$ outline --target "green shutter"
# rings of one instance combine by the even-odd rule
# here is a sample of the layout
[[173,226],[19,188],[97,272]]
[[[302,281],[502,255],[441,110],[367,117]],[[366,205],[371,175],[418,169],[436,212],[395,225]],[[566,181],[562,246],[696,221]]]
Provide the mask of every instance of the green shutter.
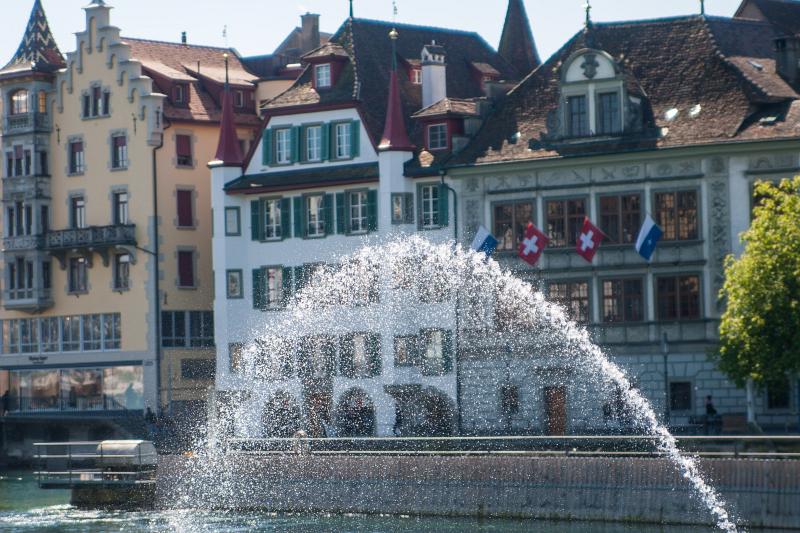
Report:
[[440,182],[439,187],[438,208],[439,206],[439,218],[438,225],[444,227],[449,225],[449,188],[444,184]]
[[308,126],[298,126],[299,132],[298,138],[299,142],[298,157],[298,161],[303,162],[308,161],[307,146],[307,134]]
[[294,271],[292,267],[284,267],[282,271],[282,297],[283,305],[286,306],[288,305],[294,293],[294,286],[293,282],[294,278]]
[[283,198],[280,200],[281,218],[281,235],[282,239],[286,239],[291,238],[291,233],[292,229],[291,224],[291,200],[288,198]]
[[337,234],[347,234],[347,220],[346,197],[345,193],[336,193],[336,200]]
[[351,121],[351,157],[354,158],[359,157],[360,153],[360,121]]
[[353,357],[353,335],[345,335],[340,338],[339,357],[339,365],[338,372],[342,377],[351,378],[351,379],[355,377],[355,371]]
[[367,193],[367,208],[368,232],[374,232],[378,230],[378,190],[369,190]]
[[253,200],[251,203],[251,237],[253,241],[259,241],[263,240],[263,233],[264,225],[262,217],[263,207],[261,200]]
[[304,197],[295,197],[293,200],[294,238],[304,238],[306,235],[303,222],[304,216]]
[[291,162],[296,163],[300,161],[300,126],[296,126],[291,128],[290,134],[291,154]]
[[453,347],[453,336],[452,332],[448,330],[443,332],[443,358],[442,365],[444,374],[450,373],[453,369],[454,350]]
[[321,160],[324,161],[330,158],[331,149],[330,128],[330,124],[322,124],[321,127]]
[[379,334],[370,334],[367,338],[370,370],[370,376],[375,377],[381,374],[382,367],[381,338]]
[[272,164],[272,129],[265,129],[262,136],[262,162],[265,167]]
[[423,227],[423,210],[422,206],[423,198],[423,186],[419,185],[417,187],[417,203],[416,201],[417,207],[417,227],[418,231],[422,231]]
[[294,267],[295,293],[295,294],[299,294],[303,289],[307,281],[306,278],[306,268],[302,266]]
[[325,231],[326,236],[334,233],[334,209],[333,205],[334,201],[334,194],[326,194],[323,196],[322,209],[322,217],[324,221]]
[[253,291],[253,308],[262,310],[266,309],[266,282],[264,269],[253,269],[252,273]]

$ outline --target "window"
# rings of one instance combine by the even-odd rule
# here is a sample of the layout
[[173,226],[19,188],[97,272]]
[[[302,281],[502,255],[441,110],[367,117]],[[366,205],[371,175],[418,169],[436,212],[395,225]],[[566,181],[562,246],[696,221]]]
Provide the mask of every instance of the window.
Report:
[[162,316],[161,332],[162,338],[162,347],[185,347],[187,344],[186,339],[187,335],[186,328],[186,319],[185,312],[181,311],[163,311]]
[[236,207],[225,207],[225,232],[226,236],[241,236],[241,227],[240,208]]
[[348,203],[349,207],[349,233],[366,233],[368,230],[368,193],[364,191],[349,193]]
[[567,313],[570,318],[576,322],[587,325],[590,321],[589,292],[589,285],[588,281],[578,281],[576,282],[551,282],[549,285],[549,295],[550,299],[566,308]]
[[121,291],[130,289],[130,262],[131,258],[129,254],[115,254],[114,259],[114,290]]
[[289,128],[275,129],[275,144],[276,164],[291,164],[291,131]]
[[110,101],[111,95],[110,91],[106,90],[103,93],[102,108],[102,112],[103,116],[110,116]]
[[214,380],[216,373],[216,361],[213,359],[181,359],[181,378],[188,380]]
[[670,382],[670,412],[692,411],[692,384],[689,382]]
[[125,169],[128,165],[128,160],[127,137],[124,135],[114,135],[112,138],[112,169]]
[[48,261],[43,261],[41,264],[42,270],[42,288],[49,291],[52,287],[51,263]]
[[29,95],[28,91],[23,89],[24,90],[18,90],[12,93],[10,101],[10,115],[19,115],[28,113],[29,108],[28,103],[29,99]]
[[178,263],[178,284],[179,288],[195,288],[194,261],[194,251],[179,251],[177,255]]
[[332,65],[328,64],[315,65],[315,70],[316,88],[328,88],[332,86],[331,70],[331,66]]
[[663,240],[668,241],[694,240],[699,238],[698,219],[698,204],[696,191],[681,191],[679,192],[664,192],[655,194],[655,207],[656,221],[664,233]]
[[213,313],[208,311],[191,311],[189,314],[189,346],[195,348],[208,348],[214,346],[214,326]]
[[533,203],[530,201],[515,201],[494,204],[493,209],[493,232],[499,242],[497,251],[516,251],[524,238],[527,225],[533,221]]
[[411,71],[411,82],[416,85],[421,85],[422,83],[422,69],[420,68],[412,68]]
[[598,93],[597,98],[598,113],[597,120],[597,133],[603,135],[613,135],[621,132],[620,97],[616,91],[609,93]]
[[337,123],[334,127],[335,137],[335,155],[336,159],[345,159],[353,157],[352,149],[351,145],[352,129],[351,123]]
[[56,317],[42,318],[40,322],[41,346],[42,351],[46,353],[51,353],[60,351],[60,318]]
[[67,352],[75,352],[80,351],[81,317],[79,316],[67,316],[62,318],[62,351]]
[[176,194],[177,206],[177,226],[180,228],[193,228],[194,226],[193,200],[194,192],[191,190],[177,190]]
[[234,90],[234,105],[235,107],[240,108],[244,107],[245,103],[245,95],[244,91],[240,90],[236,90],[235,92]]
[[192,139],[191,135],[186,135],[178,134],[176,137],[176,162],[178,166],[189,167],[193,166],[192,143]]
[[546,202],[548,233],[550,237],[551,246],[555,248],[573,246],[577,243],[577,237],[583,225],[586,214],[586,203],[584,199],[567,199],[565,200],[550,200]]
[[47,114],[47,92],[41,89],[38,93],[38,112],[42,114]]
[[448,148],[447,124],[437,124],[428,126],[427,133],[428,131],[428,146],[429,150],[442,150]]
[[83,257],[74,257],[69,259],[69,292],[75,294],[86,293],[88,289],[87,276],[87,268],[86,259]]
[[572,96],[567,98],[567,113],[568,135],[575,137],[584,137],[589,135],[589,127],[587,107],[587,97],[583,95],[579,96]]
[[270,268],[267,268],[265,273],[266,289],[266,305],[268,309],[275,309],[280,308],[284,305],[283,283],[284,285],[283,274],[283,268],[279,267],[274,267]]
[[657,277],[658,319],[663,320],[691,320],[700,318],[700,281],[698,276],[678,276],[674,277]]
[[209,348],[214,346],[214,327],[213,312],[207,311],[163,311],[161,317],[161,323],[162,347],[169,348],[181,348],[185,347],[198,348]]
[[107,314],[103,316],[103,350],[119,350],[121,347],[121,314]]
[[304,344],[306,371],[308,376],[315,379],[323,379],[328,378],[333,374],[335,359],[335,343],[328,337],[320,336],[306,339]]
[[305,129],[305,136],[306,150],[305,157],[306,161],[312,162],[321,161],[322,157],[322,126],[310,126]]
[[309,196],[305,198],[306,204],[306,236],[311,237],[317,237],[324,236],[326,232],[324,210],[324,197],[320,195],[315,196]]
[[417,363],[417,336],[399,336],[394,338],[394,356],[395,366],[410,366]]
[[339,368],[341,375],[348,378],[355,379],[374,377],[380,375],[381,369],[381,353],[380,336],[373,334],[358,333],[348,335],[342,338],[340,356],[340,363]]
[[279,199],[270,199],[264,201],[265,225],[265,233],[264,235],[266,240],[280,240],[282,237],[282,222],[283,218],[281,200]]
[[70,174],[82,174],[85,170],[85,164],[84,147],[82,141],[73,141],[69,143],[69,170]]
[[413,204],[414,200],[412,193],[393,193],[391,196],[392,220],[392,224],[413,224],[414,216],[414,208]]
[[440,207],[439,196],[442,188],[437,184],[420,186],[421,200],[421,223],[423,229],[437,229],[440,225]]
[[174,86],[173,91],[173,103],[177,104],[181,104],[185,103],[185,88],[183,84],[179,84]]
[[618,280],[607,280],[603,282],[603,323],[638,322],[643,320],[643,284],[641,279],[620,279]]
[[789,379],[785,379],[777,381],[773,381],[767,384],[766,390],[767,402],[767,408],[771,410],[786,410],[790,408],[791,404],[791,385]]
[[240,299],[244,297],[243,288],[243,270],[228,270],[226,273],[226,281],[227,299]]
[[114,206],[113,221],[115,225],[125,225],[129,223],[129,217],[128,192],[117,192],[113,194],[113,202]]
[[229,357],[230,371],[233,373],[237,373],[241,368],[243,362],[244,356],[245,348],[244,344],[240,343],[229,343]]
[[71,224],[73,229],[81,229],[87,227],[86,212],[86,206],[84,197],[80,196],[76,196],[71,198]]
[[420,338],[421,344],[420,351],[423,375],[441,375],[449,373],[452,369],[452,341],[450,332],[439,330],[426,330],[421,333]]
[[82,351],[99,351],[101,348],[102,322],[102,315],[88,315],[82,317],[83,328]]
[[102,92],[100,87],[93,87],[91,92],[92,96],[92,117],[96,117],[100,115],[100,106],[101,102]]
[[15,145],[12,151],[7,153],[7,162],[6,173],[7,177],[33,175],[31,150],[27,150],[21,145]]
[[631,244],[636,242],[641,223],[641,197],[637,194],[616,196],[605,196],[600,198],[600,215],[601,227],[607,236],[607,240],[614,244]]

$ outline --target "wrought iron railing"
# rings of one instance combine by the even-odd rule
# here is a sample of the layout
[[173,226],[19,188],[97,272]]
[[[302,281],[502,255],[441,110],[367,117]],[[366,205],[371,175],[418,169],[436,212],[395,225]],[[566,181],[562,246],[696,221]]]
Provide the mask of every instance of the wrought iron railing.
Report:
[[63,395],[23,397],[11,397],[9,401],[9,414],[15,414],[77,413],[100,412],[126,413],[130,410],[114,396],[102,394],[103,395],[77,396]]
[[20,236],[15,236],[5,237],[3,240],[3,247],[5,251],[28,250],[32,250],[41,249],[44,244],[44,235],[22,235]]
[[46,234],[45,247],[49,250],[64,250],[87,247],[92,248],[122,245],[136,245],[135,225],[130,224],[126,225],[98,226],[51,231]]

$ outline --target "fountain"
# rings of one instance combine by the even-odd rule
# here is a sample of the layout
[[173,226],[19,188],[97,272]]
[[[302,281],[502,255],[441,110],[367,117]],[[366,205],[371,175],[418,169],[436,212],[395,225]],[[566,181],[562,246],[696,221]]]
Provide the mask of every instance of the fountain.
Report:
[[[351,256],[341,258],[338,265],[318,268],[282,313],[275,313],[268,325],[255,325],[252,329],[252,341],[243,351],[239,365],[241,378],[253,382],[252,398],[233,406],[217,418],[239,437],[260,437],[262,419],[254,406],[265,404],[269,397],[262,384],[283,380],[286,387],[297,381],[286,368],[296,362],[292,357],[301,347],[302,339],[316,335],[343,335],[354,330],[391,334],[408,327],[417,329],[424,324],[455,324],[461,349],[469,348],[470,339],[490,340],[498,335],[491,323],[497,316],[505,322],[502,344],[518,352],[547,352],[552,360],[569,369],[573,388],[607,393],[613,390],[622,391],[623,400],[636,426],[647,435],[652,436],[658,450],[670,460],[689,484],[695,497],[706,506],[721,531],[734,532],[739,530],[719,495],[704,479],[694,458],[680,453],[675,439],[658,419],[648,402],[632,385],[626,374],[606,357],[602,350],[591,341],[588,332],[568,319],[564,309],[547,301],[543,294],[482,254],[464,250],[451,244],[435,245],[416,235],[377,246],[366,246]],[[246,494],[249,483],[230,474],[232,459],[224,453],[224,437],[221,423],[209,430],[207,454],[195,462],[194,473],[186,482],[211,493],[210,498],[223,507],[230,494]],[[391,369],[386,369],[378,380],[381,385],[389,384],[394,378]],[[178,501],[176,506],[191,505],[190,501]],[[309,425],[309,417],[305,416],[300,425]]]

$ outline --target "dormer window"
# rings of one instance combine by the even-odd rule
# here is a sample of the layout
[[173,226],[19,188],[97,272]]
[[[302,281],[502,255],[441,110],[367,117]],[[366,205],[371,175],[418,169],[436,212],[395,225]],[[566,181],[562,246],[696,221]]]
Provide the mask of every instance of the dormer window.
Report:
[[422,83],[422,69],[420,68],[412,68],[410,74],[411,82],[416,85],[421,85]]
[[604,93],[598,93],[596,98],[597,102],[597,133],[600,135],[611,135],[621,133],[622,127],[620,108],[620,97],[618,92],[606,92]]
[[325,88],[329,88],[332,86],[331,67],[332,66],[328,63],[324,64],[314,66],[315,78],[315,85],[317,89]]
[[245,104],[245,94],[243,90],[238,90],[234,91],[234,106],[238,108],[243,108]]
[[588,136],[590,132],[589,127],[587,107],[587,98],[584,94],[583,95],[567,97],[568,127],[569,135],[573,137],[581,137]]
[[433,124],[427,127],[428,147],[429,151],[445,150],[449,147],[448,138],[448,131],[446,123],[442,123],[438,124]]
[[186,101],[185,87],[181,84],[179,84],[173,87],[173,103],[178,104],[184,104]]

